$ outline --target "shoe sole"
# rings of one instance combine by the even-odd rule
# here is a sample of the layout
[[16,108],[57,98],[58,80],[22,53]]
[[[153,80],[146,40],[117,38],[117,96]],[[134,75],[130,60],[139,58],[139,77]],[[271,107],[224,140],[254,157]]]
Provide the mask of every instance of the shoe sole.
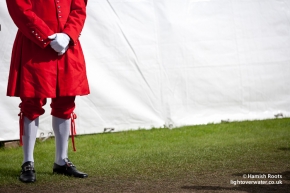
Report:
[[37,180],[36,179],[31,181],[26,181],[19,179],[21,182],[26,183],[33,183]]
[[75,176],[71,174],[68,174],[64,172],[53,171],[53,174],[63,175],[68,176],[79,178],[87,178],[88,176],[89,175],[85,176]]

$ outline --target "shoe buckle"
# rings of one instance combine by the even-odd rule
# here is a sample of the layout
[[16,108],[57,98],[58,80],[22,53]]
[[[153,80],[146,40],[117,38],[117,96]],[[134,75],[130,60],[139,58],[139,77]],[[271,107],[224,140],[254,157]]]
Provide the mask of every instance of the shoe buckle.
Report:
[[66,158],[64,160],[66,165],[68,166],[66,167],[73,167],[74,166],[72,162],[68,161],[70,160]]
[[67,167],[73,167],[74,166],[72,162],[66,162]]
[[29,171],[33,170],[33,167],[29,165],[28,166],[24,166],[23,169],[25,171]]

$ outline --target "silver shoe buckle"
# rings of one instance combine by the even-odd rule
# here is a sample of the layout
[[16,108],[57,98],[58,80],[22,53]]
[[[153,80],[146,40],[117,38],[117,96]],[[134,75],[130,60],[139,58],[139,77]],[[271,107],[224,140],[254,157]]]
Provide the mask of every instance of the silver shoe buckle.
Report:
[[29,171],[33,170],[33,167],[29,165],[30,166],[26,166],[22,169],[25,171]]

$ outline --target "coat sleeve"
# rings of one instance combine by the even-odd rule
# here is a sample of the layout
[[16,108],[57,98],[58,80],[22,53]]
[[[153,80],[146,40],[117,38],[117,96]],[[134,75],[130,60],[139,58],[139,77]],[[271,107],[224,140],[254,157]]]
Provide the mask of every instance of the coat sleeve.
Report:
[[6,0],[8,11],[11,17],[15,24],[18,28],[21,33],[35,43],[41,47],[44,48],[48,45],[49,45],[50,41],[47,36],[54,34],[54,33],[42,19],[41,19],[33,12],[32,7],[31,0]]
[[86,17],[86,8],[87,0],[72,0],[71,6],[71,10],[69,16],[62,32],[68,34],[70,37],[73,44],[76,44],[84,25]]

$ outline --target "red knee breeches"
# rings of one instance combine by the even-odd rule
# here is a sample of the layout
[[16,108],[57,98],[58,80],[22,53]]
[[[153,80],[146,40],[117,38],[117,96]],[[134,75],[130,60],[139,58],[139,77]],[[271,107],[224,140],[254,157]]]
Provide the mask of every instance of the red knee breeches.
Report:
[[[76,133],[75,128],[75,124],[74,119],[76,119],[76,115],[73,112],[75,108],[75,96],[68,96],[64,97],[60,97],[52,98],[51,105],[50,103],[51,109],[51,115],[52,115],[59,118],[66,119],[70,119],[71,117],[71,133],[74,152],[75,150],[74,136]],[[19,113],[20,119],[19,118],[20,134],[20,145],[22,145],[23,126],[23,118],[24,116],[31,120],[34,120],[41,115],[46,111],[42,108],[46,104],[47,100],[46,98],[27,98],[21,97],[21,102],[19,106],[21,110],[20,115]]]
[[[62,97],[52,98],[51,105],[50,103],[51,109],[51,115],[52,115],[59,118],[65,119],[69,119],[75,108],[75,96],[65,96],[67,97]],[[19,106],[22,114],[31,120],[33,120],[40,116],[40,115],[44,114],[45,110],[44,111],[43,106],[46,104],[47,100],[46,98],[25,98],[21,97],[21,101],[22,101]]]

